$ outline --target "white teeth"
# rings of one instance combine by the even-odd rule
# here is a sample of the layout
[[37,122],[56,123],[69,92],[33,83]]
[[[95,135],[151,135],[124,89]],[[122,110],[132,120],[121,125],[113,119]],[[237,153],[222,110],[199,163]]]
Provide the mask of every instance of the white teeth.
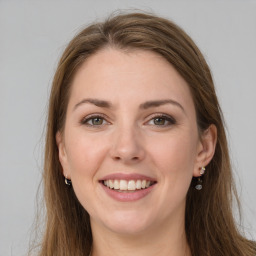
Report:
[[134,180],[130,180],[128,183],[128,190],[135,190],[136,188],[135,181]]
[[146,180],[125,180],[104,180],[104,185],[112,189],[126,191],[134,191],[147,188],[154,183],[155,182],[153,182]]
[[127,190],[128,185],[126,180],[120,180],[120,190]]
[[136,183],[136,189],[141,189],[141,180],[137,180]]
[[118,180],[114,180],[114,189],[120,189],[120,185]]
[[114,188],[114,182],[111,180],[109,180],[109,186],[110,188]]

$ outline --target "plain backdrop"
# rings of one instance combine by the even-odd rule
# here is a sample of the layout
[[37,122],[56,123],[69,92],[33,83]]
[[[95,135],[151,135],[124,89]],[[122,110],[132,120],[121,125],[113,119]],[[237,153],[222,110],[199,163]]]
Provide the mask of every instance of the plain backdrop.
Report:
[[53,76],[59,57],[68,42],[84,25],[96,20],[101,20],[116,9],[131,9],[135,8],[156,13],[173,20],[188,32],[198,45],[204,54],[212,70],[217,91],[226,120],[233,164],[239,193],[242,202],[244,217],[244,225],[247,236],[256,239],[256,147],[256,78],[256,1],[213,1],[131,0],[127,1],[109,0],[71,0],[67,1],[55,0],[50,1],[0,0],[0,181],[0,256],[25,255],[27,248],[35,212],[36,200],[36,193],[41,177],[43,165],[44,126],[46,117],[47,101]]

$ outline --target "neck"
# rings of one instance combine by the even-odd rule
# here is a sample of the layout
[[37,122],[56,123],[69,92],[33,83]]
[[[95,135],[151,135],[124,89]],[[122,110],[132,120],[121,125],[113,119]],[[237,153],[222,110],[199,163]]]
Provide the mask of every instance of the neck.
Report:
[[104,232],[96,232],[100,229],[95,228],[95,224],[92,225],[93,241],[92,251],[91,256],[120,256],[118,255],[127,256],[131,256],[129,255],[138,256],[144,255],[151,256],[159,255],[164,256],[191,256],[190,250],[187,241],[185,231],[184,221],[177,223],[173,223],[169,226],[167,222],[163,227],[161,226],[149,231],[149,230],[136,234],[127,235],[114,233],[111,230],[105,229]]

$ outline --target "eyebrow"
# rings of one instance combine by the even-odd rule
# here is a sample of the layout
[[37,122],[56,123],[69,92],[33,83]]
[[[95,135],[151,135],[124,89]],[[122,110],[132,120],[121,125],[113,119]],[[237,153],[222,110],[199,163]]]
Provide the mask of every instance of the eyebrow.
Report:
[[176,101],[171,99],[164,99],[164,100],[148,101],[144,103],[143,103],[138,107],[141,109],[146,109],[154,107],[158,107],[163,105],[170,104],[174,105],[178,107],[185,113],[185,111],[182,105]]
[[[144,103],[140,104],[139,109],[148,109],[154,107],[158,107],[163,105],[170,104],[174,105],[178,107],[185,113],[185,111],[182,105],[176,101],[171,99],[162,99],[164,100],[159,100],[147,101]],[[113,108],[113,105],[109,102],[105,100],[101,100],[97,99],[88,98],[82,100],[75,105],[73,110],[74,110],[78,107],[83,104],[88,103],[92,104],[98,107],[105,108],[109,108],[107,109]]]
[[112,108],[112,104],[110,102],[103,100],[95,99],[87,98],[89,99],[84,99],[79,102],[75,105],[73,110],[74,110],[78,107],[83,104],[88,103],[92,104],[98,107],[105,108]]

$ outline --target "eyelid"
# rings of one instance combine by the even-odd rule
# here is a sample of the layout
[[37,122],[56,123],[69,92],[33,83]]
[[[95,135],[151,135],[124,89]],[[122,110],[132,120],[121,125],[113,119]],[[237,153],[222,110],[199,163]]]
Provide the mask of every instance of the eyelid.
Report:
[[[176,124],[176,119],[172,116],[168,114],[162,113],[155,113],[147,117],[147,121],[144,123],[147,124],[151,121],[156,118],[164,118],[167,122],[168,120],[169,124],[161,125],[157,125],[155,124],[151,126],[155,126],[160,127],[160,126],[165,127],[170,126]],[[104,115],[106,114],[98,113],[94,113],[86,116],[81,119],[80,124],[89,126],[90,127],[100,127],[107,124],[95,125],[89,124],[87,122],[92,119],[97,118],[101,118],[108,124],[110,124],[110,122],[108,120],[108,116]]]
[[107,119],[109,118],[104,114],[100,113],[92,113],[94,114],[90,114],[82,118],[80,122],[83,125],[92,126],[96,127],[97,126],[99,127],[104,125],[105,124],[99,125],[95,125],[87,124],[88,121],[95,118],[101,118],[109,124],[110,123]]
[[145,123],[148,123],[154,119],[157,118],[163,118],[167,120],[165,121],[169,121],[169,124],[165,125],[153,125],[158,127],[162,126],[163,127],[170,126],[176,124],[176,119],[170,115],[169,114],[161,113],[156,113],[152,115],[148,118],[151,118]]

